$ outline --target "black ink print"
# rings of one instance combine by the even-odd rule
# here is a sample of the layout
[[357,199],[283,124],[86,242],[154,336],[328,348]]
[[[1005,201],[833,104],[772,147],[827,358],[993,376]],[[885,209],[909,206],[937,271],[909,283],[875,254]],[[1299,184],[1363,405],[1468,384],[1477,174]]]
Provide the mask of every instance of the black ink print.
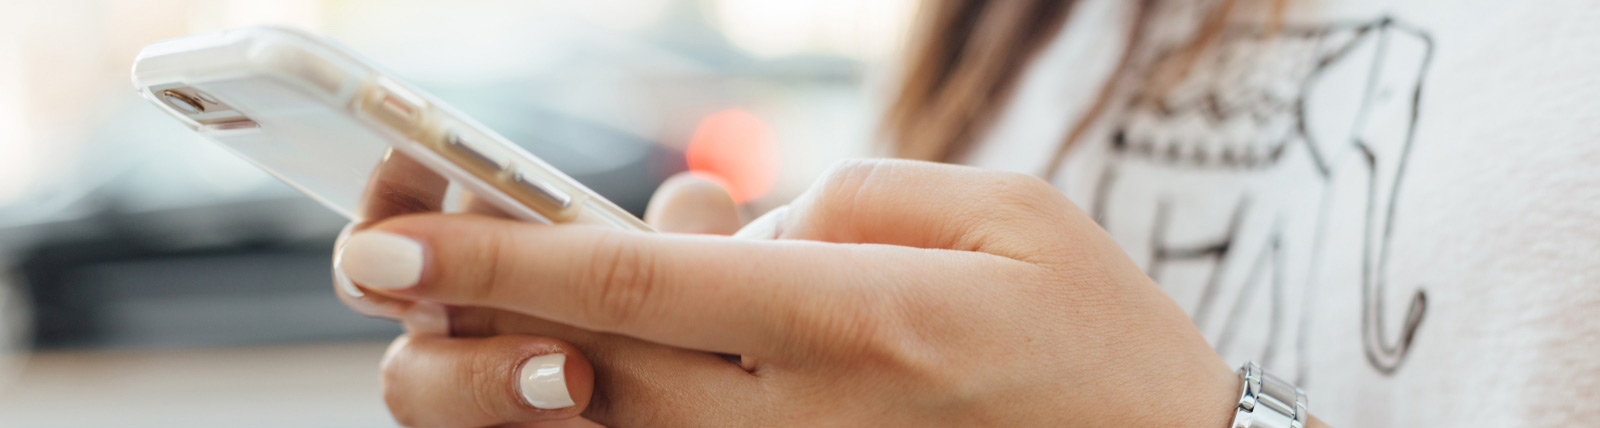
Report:
[[[1356,24],[1283,28],[1269,34],[1263,28],[1234,28],[1195,60],[1180,81],[1155,93],[1135,93],[1110,143],[1111,153],[1092,199],[1092,215],[1134,254],[1146,257],[1148,273],[1180,301],[1221,354],[1258,360],[1305,383],[1309,321],[1318,287],[1361,286],[1363,346],[1370,364],[1381,373],[1392,373],[1403,362],[1428,305],[1423,289],[1414,290],[1400,325],[1386,324],[1389,246],[1401,184],[1410,154],[1424,79],[1434,46],[1427,32],[1387,19]],[[1176,54],[1163,54],[1140,68],[1148,72],[1184,62]],[[1208,273],[1183,276],[1171,273],[1180,266],[1192,274],[1209,266]],[[1328,275],[1359,271],[1359,278]],[[1364,198],[1340,197],[1364,193]]]

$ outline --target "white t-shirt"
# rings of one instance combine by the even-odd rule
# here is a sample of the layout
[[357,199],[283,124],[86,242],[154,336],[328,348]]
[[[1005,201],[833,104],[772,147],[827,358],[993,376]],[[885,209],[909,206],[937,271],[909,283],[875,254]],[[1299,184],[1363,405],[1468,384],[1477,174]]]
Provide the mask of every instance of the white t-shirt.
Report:
[[[1280,33],[1268,33],[1254,18],[1240,17],[1174,87],[1138,102],[1136,95],[1152,89],[1135,77],[1173,62],[1167,53],[1189,38],[1208,2],[1176,0],[1158,7],[1113,106],[1071,150],[1054,183],[1095,218],[1190,315],[1208,340],[1231,365],[1253,360],[1306,389],[1312,412],[1336,427],[1427,426],[1600,426],[1600,24],[1600,3],[1580,0],[1514,1],[1412,0],[1291,1]],[[1062,33],[1038,55],[999,119],[964,163],[1037,174],[1112,72],[1127,42],[1135,1],[1090,0],[1081,2]]]

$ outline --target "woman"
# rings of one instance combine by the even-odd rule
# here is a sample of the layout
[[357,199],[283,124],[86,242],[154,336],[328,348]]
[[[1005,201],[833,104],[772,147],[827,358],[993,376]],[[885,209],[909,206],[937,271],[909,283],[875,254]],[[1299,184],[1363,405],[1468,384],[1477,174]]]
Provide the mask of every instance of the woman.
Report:
[[954,0],[927,3],[898,97],[886,119],[891,145],[901,157],[970,164],[980,169],[900,160],[842,163],[797,200],[725,238],[738,227],[731,201],[711,184],[684,177],[662,186],[647,218],[663,230],[703,235],[645,234],[525,224],[474,216],[412,215],[363,226],[339,245],[340,270],[366,293],[345,300],[364,313],[405,319],[411,333],[397,340],[384,360],[385,397],[402,425],[467,426],[586,419],[613,426],[1291,426],[1269,418],[1305,415],[1293,406],[1244,406],[1238,364],[1254,360],[1278,377],[1262,399],[1295,400],[1291,383],[1305,390],[1311,412],[1337,426],[1562,426],[1599,417],[1600,353],[1600,226],[1593,214],[1600,205],[1600,130],[1580,118],[1595,113],[1600,85],[1594,78],[1600,9],[1586,3],[1338,2],[1081,0],[993,2]]

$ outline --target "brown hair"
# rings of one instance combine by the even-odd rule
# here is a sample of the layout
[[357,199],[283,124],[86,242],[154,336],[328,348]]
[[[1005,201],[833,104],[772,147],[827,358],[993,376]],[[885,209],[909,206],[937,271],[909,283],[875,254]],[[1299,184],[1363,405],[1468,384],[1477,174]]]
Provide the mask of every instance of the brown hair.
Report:
[[[905,158],[948,162],[965,152],[994,119],[1015,88],[1020,75],[1035,55],[1060,31],[1078,0],[931,0],[923,5],[909,46],[898,95],[887,110],[882,125],[895,155]],[[1148,83],[1160,87],[1176,83],[1205,47],[1219,39],[1236,0],[1220,0],[1185,49],[1176,70],[1163,70]],[[1065,152],[1111,104],[1114,78],[1103,86],[1087,113],[1077,118],[1057,150],[1046,174],[1053,174]],[[1128,68],[1134,47],[1138,45],[1155,0],[1138,0],[1138,9],[1129,44],[1117,66],[1118,74]],[[1284,0],[1271,0],[1275,13],[1281,11]]]

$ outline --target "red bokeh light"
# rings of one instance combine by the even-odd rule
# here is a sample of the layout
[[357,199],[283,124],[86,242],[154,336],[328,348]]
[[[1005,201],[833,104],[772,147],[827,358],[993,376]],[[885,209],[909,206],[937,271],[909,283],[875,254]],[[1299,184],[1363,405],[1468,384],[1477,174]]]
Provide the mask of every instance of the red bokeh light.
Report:
[[770,191],[777,179],[779,160],[775,139],[771,127],[757,116],[741,109],[729,109],[714,113],[702,119],[694,132],[686,151],[687,166],[692,172],[719,177],[736,202],[742,203],[763,195]]

